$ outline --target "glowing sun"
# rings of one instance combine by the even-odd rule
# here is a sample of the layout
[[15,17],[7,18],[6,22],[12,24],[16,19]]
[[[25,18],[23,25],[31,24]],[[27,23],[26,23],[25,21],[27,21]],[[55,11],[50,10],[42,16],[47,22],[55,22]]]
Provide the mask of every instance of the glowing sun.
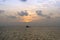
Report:
[[30,16],[24,16],[23,15],[22,20],[18,21],[21,22],[32,22],[33,20],[34,19]]

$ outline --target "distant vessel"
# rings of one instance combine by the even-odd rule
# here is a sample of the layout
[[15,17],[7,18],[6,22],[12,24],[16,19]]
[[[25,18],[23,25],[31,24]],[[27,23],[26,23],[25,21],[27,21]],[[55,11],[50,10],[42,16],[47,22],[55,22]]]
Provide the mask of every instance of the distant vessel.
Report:
[[27,25],[26,28],[27,28],[31,27]]

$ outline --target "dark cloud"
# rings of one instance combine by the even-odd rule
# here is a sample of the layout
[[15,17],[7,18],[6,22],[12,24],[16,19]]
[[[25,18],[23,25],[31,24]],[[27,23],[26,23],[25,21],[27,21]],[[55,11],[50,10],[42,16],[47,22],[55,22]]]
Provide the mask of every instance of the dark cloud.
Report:
[[42,11],[40,10],[38,10],[36,11],[37,15],[43,16]]
[[37,15],[50,19],[51,17],[48,15],[44,15],[42,12],[42,10],[38,10],[36,11]]
[[49,19],[52,17],[47,15],[45,16],[48,20]]
[[5,11],[4,10],[0,10],[0,14],[4,13]]
[[6,2],[6,0],[0,0],[0,5],[4,5],[4,2]]
[[28,12],[26,10],[24,11],[18,12],[18,15],[21,16],[28,16]]
[[7,0],[0,0],[0,2],[5,2]]
[[4,3],[6,0],[3,0]]
[[19,1],[25,2],[28,0],[21,0]]
[[49,13],[50,16],[55,15],[53,13]]
[[9,18],[16,19],[18,17],[14,16],[6,16]]

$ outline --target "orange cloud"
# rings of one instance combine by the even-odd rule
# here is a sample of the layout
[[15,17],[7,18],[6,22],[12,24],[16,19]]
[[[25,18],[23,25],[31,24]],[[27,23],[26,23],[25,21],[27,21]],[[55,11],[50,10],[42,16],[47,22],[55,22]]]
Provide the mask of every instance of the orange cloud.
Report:
[[24,16],[23,15],[22,20],[18,21],[21,22],[32,22],[33,20],[31,16]]

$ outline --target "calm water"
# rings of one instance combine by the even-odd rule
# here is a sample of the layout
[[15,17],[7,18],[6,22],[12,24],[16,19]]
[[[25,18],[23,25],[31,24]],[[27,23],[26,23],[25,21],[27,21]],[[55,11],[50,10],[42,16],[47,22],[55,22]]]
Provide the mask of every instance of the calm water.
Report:
[[0,40],[60,40],[60,29],[56,27],[28,27],[30,28],[22,27],[0,27]]

